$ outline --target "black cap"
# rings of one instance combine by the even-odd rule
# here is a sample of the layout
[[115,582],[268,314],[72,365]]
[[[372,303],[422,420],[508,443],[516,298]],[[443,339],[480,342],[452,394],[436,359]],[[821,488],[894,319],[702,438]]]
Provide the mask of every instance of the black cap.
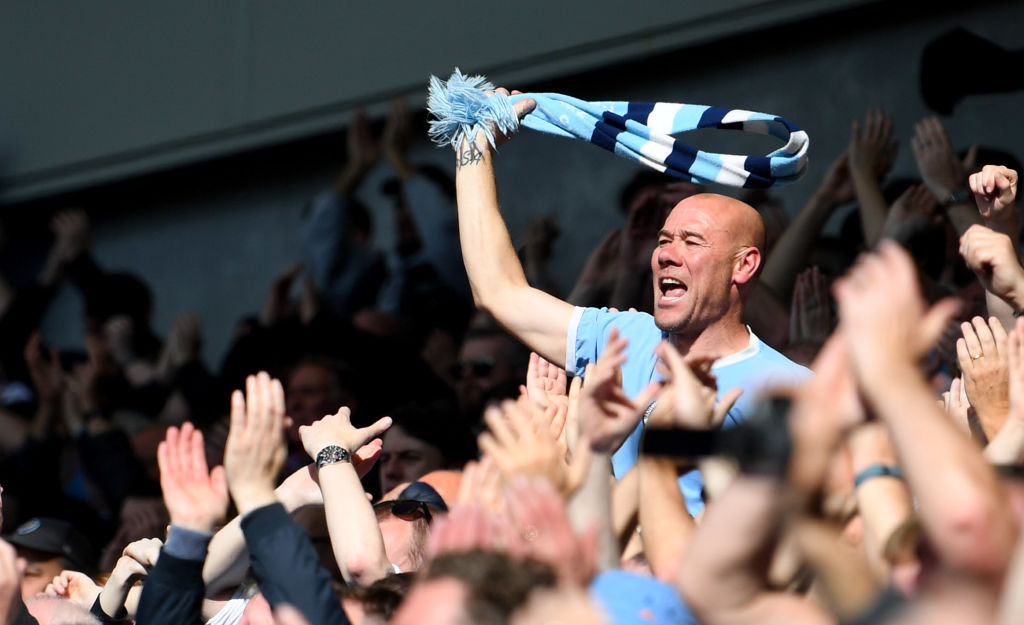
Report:
[[424,482],[417,481],[412,483],[400,492],[395,501],[410,501],[421,502],[443,512],[448,512],[448,507],[438,492],[431,486]]
[[95,567],[95,556],[89,541],[67,521],[53,518],[37,517],[25,522],[12,533],[2,538],[14,545],[62,557],[70,564],[70,568],[84,572],[91,572]]

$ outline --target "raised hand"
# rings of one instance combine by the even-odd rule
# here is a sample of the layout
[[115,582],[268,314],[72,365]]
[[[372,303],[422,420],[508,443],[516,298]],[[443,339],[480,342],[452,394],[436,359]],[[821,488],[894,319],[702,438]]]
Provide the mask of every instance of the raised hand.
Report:
[[864,421],[865,411],[860,399],[858,386],[851,367],[847,339],[840,333],[836,333],[826,341],[812,365],[814,376],[795,393],[789,422],[794,449],[788,473],[792,482],[803,493],[814,493],[820,488],[835,447],[839,444],[844,432]]
[[556,219],[550,214],[535,218],[528,225],[524,234],[524,242],[522,247],[525,267],[539,273],[544,268],[551,257],[555,243],[560,235],[560,230]]
[[202,345],[202,331],[200,318],[193,314],[181,314],[174,319],[171,326],[160,357],[158,368],[164,379],[169,379],[178,368],[199,358]]
[[923,357],[939,337],[959,306],[955,300],[944,299],[928,310],[920,292],[915,265],[905,250],[892,241],[881,241],[878,254],[864,255],[850,272],[835,284],[834,291],[839,308],[840,330],[846,338],[846,344],[859,377],[863,379],[873,379],[884,369],[877,364],[898,362],[913,366]]
[[938,201],[944,202],[954,190],[967,186],[967,173],[963,164],[957,157],[946,131],[937,117],[929,117],[919,121],[915,126],[914,135],[910,140],[913,153],[920,173],[925,184]]
[[1018,318],[1013,329],[1007,338],[1006,347],[1009,381],[1008,391],[1009,409],[1007,417],[998,433],[989,434],[989,443],[985,450],[985,456],[992,464],[1020,464],[1024,459],[1024,318]]
[[628,397],[622,387],[620,367],[628,360],[625,351],[628,340],[619,337],[618,330],[613,328],[609,335],[604,354],[592,365],[588,365],[579,403],[579,425],[581,441],[588,441],[593,450],[600,453],[611,453],[620,446],[639,423],[647,406],[657,393],[660,387],[659,383],[651,383],[635,400]]
[[[286,478],[277,488],[275,492],[288,510],[294,510],[307,505],[320,505],[324,504],[323,497],[314,463],[298,469]],[[382,450],[382,439],[376,438],[358,449],[352,456],[352,463],[357,475],[361,478],[367,474],[379,458]]]
[[1024,318],[1018,318],[1014,329],[1007,338],[1007,350],[1009,373],[1008,395],[1010,408],[1008,417],[1024,425]]
[[107,341],[113,359],[120,367],[125,368],[129,366],[135,358],[134,345],[135,324],[131,316],[124,314],[118,314],[109,318],[103,325],[102,332]]
[[520,386],[520,392],[536,405],[544,410],[549,419],[551,431],[563,448],[563,452],[568,451],[567,433],[566,429],[569,407],[569,398],[566,387],[567,378],[565,370],[547,361],[535,352],[531,352],[527,371],[526,384]]
[[51,228],[57,239],[55,246],[55,251],[61,262],[68,262],[72,260],[89,247],[92,239],[89,221],[84,211],[77,209],[71,209],[58,212],[51,221]]
[[869,176],[875,180],[882,178],[888,171],[895,160],[897,145],[892,139],[893,122],[890,116],[878,108],[867,111],[862,124],[857,118],[852,121],[851,137],[848,150],[850,169],[860,175]]
[[202,433],[194,428],[191,423],[185,421],[180,431],[174,425],[168,428],[165,440],[158,445],[157,456],[160,473],[160,481],[164,499],[172,524],[200,532],[211,532],[225,517],[228,501],[227,486],[224,467],[219,466],[208,472]]
[[345,166],[336,183],[336,188],[339,193],[348,194],[354,191],[367,173],[379,159],[382,151],[381,143],[373,135],[372,130],[364,109],[355,110],[346,134],[347,150],[347,158]]
[[629,207],[626,226],[620,242],[619,272],[631,272],[648,268],[650,264],[651,252],[657,244],[658,233],[664,222],[665,218],[678,201],[695,193],[696,186],[687,185],[687,191],[680,191],[675,183],[671,187],[674,191],[669,190],[669,185],[648,187],[635,196]]
[[669,342],[661,342],[654,351],[662,361],[657,365],[665,380],[665,385],[658,395],[657,406],[650,416],[647,425],[651,427],[673,428],[678,427],[697,429],[713,429],[720,426],[734,403],[743,392],[739,387],[731,390],[718,402],[716,377],[711,372],[712,358],[697,359],[688,363]]
[[225,450],[224,465],[229,489],[240,514],[275,502],[274,483],[286,460],[287,454],[284,432],[284,419],[285,405],[283,388],[279,380],[272,379],[264,371],[255,376],[247,376],[245,395],[236,390],[231,397],[230,430]]
[[509,522],[505,514],[486,509],[474,501],[468,504],[455,506],[446,517],[438,519],[432,524],[426,548],[427,560],[432,559],[443,553],[459,553],[476,549],[487,550],[505,549],[506,538],[510,531]]
[[313,505],[324,505],[323,497],[314,464],[309,464],[298,469],[286,478],[275,490],[277,496],[287,510],[295,510],[304,506]]
[[[466,167],[478,165],[484,161],[484,157],[509,140],[515,133],[514,129],[506,132],[491,121],[488,128],[488,132],[479,132],[473,137],[467,137],[456,149],[456,171],[460,170]],[[528,98],[515,103],[513,107],[517,116],[520,120],[536,108],[536,101]],[[488,97],[492,97],[497,94],[502,94],[506,96],[520,94],[519,90],[510,92],[504,88],[499,88],[494,91],[485,92]],[[493,146],[491,138],[493,136]]]
[[986,436],[990,439],[996,435],[1002,427],[1009,410],[1009,383],[1010,379],[1007,348],[1007,336],[999,320],[993,317],[986,322],[982,317],[975,317],[972,321],[961,324],[963,337],[957,341],[958,362],[963,373],[963,385],[970,402],[976,413]]
[[86,574],[76,571],[65,570],[53,578],[52,582],[48,584],[43,593],[49,596],[63,597],[87,609],[91,608],[102,589]]
[[58,408],[64,386],[64,375],[60,365],[59,355],[56,349],[50,348],[45,354],[43,351],[41,338],[38,332],[34,332],[29,338],[25,345],[24,354],[25,361],[34,387],[38,395],[38,400],[53,409]]
[[894,202],[889,209],[883,229],[882,236],[900,241],[906,241],[914,234],[926,228],[936,217],[935,211],[937,204],[935,197],[930,193],[925,185],[914,185],[907,188]]
[[[521,120],[535,109],[537,105],[535,100],[531,99],[526,99],[516,102],[513,106],[519,120]],[[499,146],[511,138],[511,134],[504,134],[497,132],[495,134],[496,146]],[[494,93],[501,93],[507,96],[512,95],[517,95],[523,92],[516,90],[509,91],[505,88],[499,87]]]
[[1015,221],[1015,216],[1013,212],[1018,177],[1017,172],[1004,166],[986,165],[981,171],[971,175],[969,179],[969,186],[974,194],[981,216],[987,221]]
[[571,466],[566,463],[565,449],[558,444],[557,438],[551,431],[549,417],[528,400],[521,398],[518,402],[506,401],[499,407],[490,407],[485,412],[484,419],[490,429],[479,437],[478,442],[481,451],[492,459],[507,483],[516,476],[530,475],[544,478],[561,492],[568,495],[578,489],[584,479],[589,457],[588,453],[578,453],[574,455]]
[[512,556],[533,559],[550,565],[562,582],[578,586],[585,586],[596,572],[597,552],[597,535],[595,531],[588,532],[581,537],[576,535],[569,520],[565,502],[550,484],[542,481],[519,479],[505,492],[509,515],[514,524],[508,536],[508,550]]
[[606,298],[614,286],[618,272],[618,262],[622,237],[622,230],[613,228],[591,252],[584,265],[568,298],[571,303],[584,306],[594,303],[603,293]]
[[300,262],[294,262],[277,273],[273,278],[266,295],[260,317],[260,322],[267,326],[283,321],[294,313],[294,307],[290,297],[291,290],[295,280],[303,273],[304,265]]
[[1007,235],[980,225],[971,225],[960,239],[959,251],[968,266],[972,269],[984,286],[986,290],[1007,301],[1016,310],[1024,301],[1024,270],[1021,266],[1011,238]]
[[501,492],[501,473],[491,456],[484,455],[480,461],[471,461],[464,467],[458,495],[456,501],[456,506],[479,506],[492,513],[499,514],[505,514],[505,504]]
[[350,410],[346,407],[342,407],[333,415],[327,415],[310,425],[300,427],[299,432],[304,448],[311,459],[315,460],[318,453],[324,448],[330,445],[337,445],[349,451],[360,449],[369,441],[384,433],[391,425],[392,421],[390,417],[383,417],[371,425],[364,428],[355,428],[350,421]]
[[409,163],[407,155],[411,139],[411,121],[407,103],[404,98],[396,98],[391,104],[389,113],[382,136],[382,141],[385,153],[389,161],[401,177],[406,178],[411,176],[416,172]]
[[852,201],[855,197],[848,152],[843,152],[830,166],[823,179],[817,192],[827,197],[829,205],[835,206]]
[[157,538],[147,538],[132,542],[124,548],[99,596],[100,606],[103,612],[116,620],[124,607],[128,594],[135,582],[147,576],[155,565],[160,555],[160,550],[164,543]]
[[971,435],[970,417],[969,414],[971,408],[962,379],[959,377],[952,379],[949,390],[941,394],[942,400],[941,401],[943,409],[952,420],[963,432],[969,436]]
[[[144,538],[128,544],[123,550],[117,566],[123,566],[126,571],[139,575],[144,575],[155,566],[159,558],[163,544],[161,540],[156,538]],[[141,572],[138,567],[143,568]]]
[[545,409],[552,405],[558,405],[567,403],[566,376],[565,370],[547,361],[535,352],[531,352],[527,371],[526,384],[520,387],[521,392],[529,397],[538,407]]
[[808,343],[820,346],[827,339],[833,328],[835,321],[825,277],[816,266],[799,273],[793,295],[790,320],[790,344]]

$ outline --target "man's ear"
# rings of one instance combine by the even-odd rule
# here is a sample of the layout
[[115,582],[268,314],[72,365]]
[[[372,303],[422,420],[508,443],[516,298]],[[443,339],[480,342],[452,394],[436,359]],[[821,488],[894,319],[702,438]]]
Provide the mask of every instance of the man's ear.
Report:
[[732,279],[735,284],[741,285],[750,283],[758,273],[762,262],[762,256],[760,250],[756,247],[747,247],[737,253],[735,260]]

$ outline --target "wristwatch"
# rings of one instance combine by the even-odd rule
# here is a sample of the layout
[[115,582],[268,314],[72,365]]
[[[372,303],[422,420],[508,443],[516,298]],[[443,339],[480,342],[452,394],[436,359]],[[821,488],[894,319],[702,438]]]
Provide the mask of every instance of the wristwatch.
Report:
[[969,203],[973,196],[973,192],[967,188],[959,188],[950,192],[950,193],[944,202],[944,206],[951,206],[959,204]]
[[326,465],[333,464],[339,462],[351,462],[351,453],[346,449],[337,445],[328,445],[318,452],[316,458],[316,465],[318,469]]

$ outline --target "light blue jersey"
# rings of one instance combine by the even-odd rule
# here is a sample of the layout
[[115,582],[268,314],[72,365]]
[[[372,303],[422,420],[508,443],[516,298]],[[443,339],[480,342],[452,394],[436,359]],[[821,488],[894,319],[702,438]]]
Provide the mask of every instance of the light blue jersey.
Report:
[[[569,325],[566,364],[578,375],[583,375],[586,365],[595,361],[603,353],[611,328],[618,328],[620,337],[628,339],[627,361],[622,368],[623,390],[631,397],[635,397],[653,381],[662,379],[655,370],[658,359],[653,350],[667,335],[657,327],[651,314],[635,312],[612,312],[607,309],[576,308]],[[727,414],[723,427],[733,427],[751,414],[761,391],[769,387],[799,385],[811,376],[808,369],[793,362],[760,340],[750,331],[750,343],[745,349],[714,361],[712,372],[717,376],[719,397],[739,386],[744,392]],[[636,464],[643,427],[642,422],[613,456],[613,467],[616,477],[620,478]],[[701,492],[703,485],[699,471],[691,471],[680,478],[680,486],[691,514],[696,515],[703,507]]]

